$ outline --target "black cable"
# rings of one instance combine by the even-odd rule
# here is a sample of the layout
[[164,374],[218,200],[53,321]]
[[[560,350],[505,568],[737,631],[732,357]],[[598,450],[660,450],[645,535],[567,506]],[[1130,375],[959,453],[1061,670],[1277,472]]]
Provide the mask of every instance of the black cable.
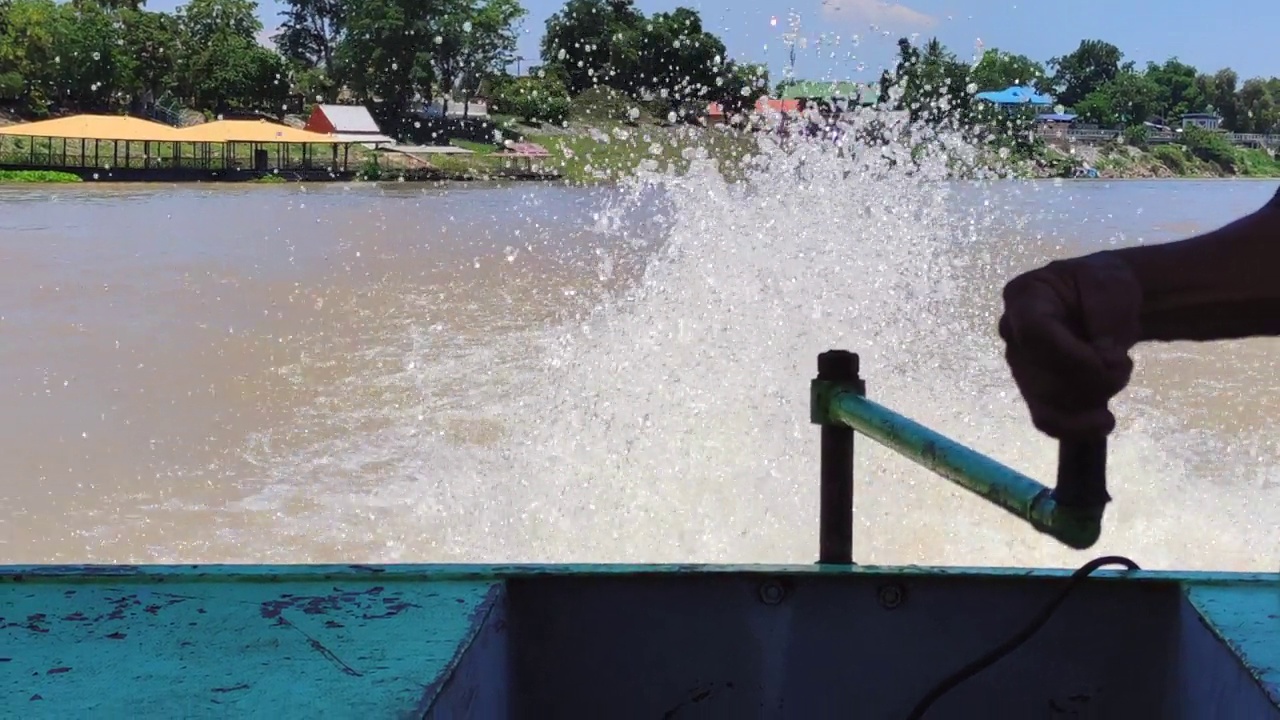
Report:
[[907,716],[907,720],[921,720],[930,708],[947,693],[964,682],[995,664],[1025,643],[1047,623],[1058,608],[1081,582],[1098,569],[1108,565],[1121,565],[1132,571],[1140,569],[1136,563],[1124,556],[1104,556],[1086,563],[1072,574],[1066,585],[1025,628],[1005,642],[961,668],[938,684],[919,701],[911,713]]

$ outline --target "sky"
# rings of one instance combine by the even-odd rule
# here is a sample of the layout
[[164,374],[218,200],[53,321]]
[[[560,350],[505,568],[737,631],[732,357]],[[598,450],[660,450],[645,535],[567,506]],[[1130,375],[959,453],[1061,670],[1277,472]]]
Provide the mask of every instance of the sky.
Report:
[[[1065,2],[978,0],[861,0],[793,0],[794,5],[767,0],[635,0],[646,15],[683,5],[699,10],[706,28],[724,39],[730,57],[749,62],[767,62],[774,78],[782,77],[789,56],[783,38],[791,11],[798,14],[806,47],[798,48],[794,76],[807,79],[876,80],[884,66],[893,64],[897,38],[918,33],[921,40],[936,36],[961,58],[970,59],[983,47],[1024,54],[1041,61],[1072,51],[1083,38],[1110,41],[1140,65],[1174,56],[1207,72],[1231,66],[1242,78],[1280,76],[1280,55],[1275,39],[1280,23],[1280,3],[1275,0],[1244,0],[1222,5],[1201,0],[1070,0]],[[519,47],[524,67],[537,62],[539,41],[547,18],[563,5],[563,0],[521,0],[528,11]],[[259,12],[268,33],[279,24],[280,2],[261,0]],[[181,0],[150,0],[149,9],[171,11]]]

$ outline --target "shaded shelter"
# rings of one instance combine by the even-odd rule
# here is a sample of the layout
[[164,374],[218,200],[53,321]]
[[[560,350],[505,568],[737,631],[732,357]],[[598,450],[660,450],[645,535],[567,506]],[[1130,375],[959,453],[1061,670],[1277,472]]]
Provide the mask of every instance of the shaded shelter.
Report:
[[1017,86],[1012,86],[1003,90],[981,92],[974,94],[976,99],[986,101],[1001,107],[1010,108],[1033,107],[1039,109],[1054,106],[1054,99],[1051,95],[1037,93],[1033,87]]
[[[225,147],[224,157],[239,158],[237,151],[241,145],[251,148],[252,169],[262,171],[272,169],[270,148],[276,150],[275,169],[288,169],[293,158],[289,151],[295,147],[301,150],[301,168],[314,168],[314,146],[325,146],[330,150],[333,167],[347,167],[349,142],[330,136],[262,120],[219,120],[176,130],[185,141],[209,147],[219,143]],[[339,146],[342,146],[342,157],[339,163]]]
[[[347,172],[349,141],[261,120],[224,120],[181,128],[127,116],[79,115],[0,128],[0,164],[14,167],[69,170],[86,174],[100,170],[110,171],[135,170],[147,171],[152,180],[160,170],[218,177],[227,170],[293,171],[301,175]],[[317,156],[316,147],[324,147],[329,157]]]
[[[110,158],[110,166],[130,166],[133,160],[130,151],[137,143],[143,144],[142,157],[144,161],[152,155],[153,144],[181,142],[177,129],[160,123],[128,116],[90,115],[77,115],[30,123],[24,123],[0,128],[0,137],[27,138],[27,155],[25,164],[33,166],[42,165],[64,167],[87,167],[86,162],[89,157],[93,158],[93,167],[103,167],[103,158]],[[6,157],[12,153],[3,153],[0,162],[23,159]],[[110,155],[105,155],[102,145],[110,142]],[[46,140],[43,149],[34,139]]]

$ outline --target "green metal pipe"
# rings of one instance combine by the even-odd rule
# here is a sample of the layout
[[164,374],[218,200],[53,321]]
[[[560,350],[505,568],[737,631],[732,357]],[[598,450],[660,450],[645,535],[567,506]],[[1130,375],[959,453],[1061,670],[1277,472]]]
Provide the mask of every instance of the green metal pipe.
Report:
[[1075,549],[1086,549],[1095,544],[1101,533],[1101,508],[1087,510],[1059,505],[1054,499],[1052,489],[1004,465],[864,397],[855,388],[814,380],[812,412],[814,423],[846,426],[874,440],[1026,521],[1036,529]]

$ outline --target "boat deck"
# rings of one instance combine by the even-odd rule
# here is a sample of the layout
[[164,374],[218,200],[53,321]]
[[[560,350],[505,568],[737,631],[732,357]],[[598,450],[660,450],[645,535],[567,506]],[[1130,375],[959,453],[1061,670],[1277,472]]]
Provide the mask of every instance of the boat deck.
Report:
[[[7,716],[30,718],[580,718],[904,718],[918,699],[942,678],[1017,632],[1061,589],[1066,572],[1044,570],[798,566],[254,566],[88,567],[0,567],[0,694]],[[926,717],[1280,718],[1280,575],[1103,571],[1080,586],[1028,644],[944,697]]]

